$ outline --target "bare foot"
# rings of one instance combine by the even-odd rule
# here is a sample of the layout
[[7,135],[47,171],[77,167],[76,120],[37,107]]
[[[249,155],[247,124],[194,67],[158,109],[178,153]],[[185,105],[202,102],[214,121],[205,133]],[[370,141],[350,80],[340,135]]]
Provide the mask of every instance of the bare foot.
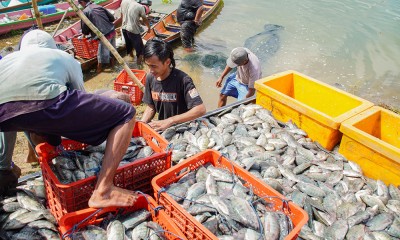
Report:
[[96,73],[101,73],[102,71],[102,64],[100,63],[98,63],[96,71]]
[[26,161],[24,162],[29,163],[37,163],[39,162],[37,157],[33,154],[29,154],[27,157]]
[[124,207],[133,206],[137,199],[137,194],[131,191],[117,187],[113,186],[111,186],[109,190],[101,194],[99,190],[95,190],[90,198],[88,203],[89,207],[96,208],[101,208],[113,206],[120,207]]
[[187,52],[193,52],[196,50],[193,48],[185,48],[183,49]]

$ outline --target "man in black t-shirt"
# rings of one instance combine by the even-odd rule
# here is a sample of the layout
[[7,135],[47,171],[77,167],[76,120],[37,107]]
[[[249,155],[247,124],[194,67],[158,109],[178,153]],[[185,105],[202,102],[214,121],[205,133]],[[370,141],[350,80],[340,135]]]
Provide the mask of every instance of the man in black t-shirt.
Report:
[[[154,129],[158,131],[164,130],[172,125],[192,120],[197,118],[205,114],[206,110],[205,106],[190,77],[185,73],[175,68],[175,61],[173,57],[173,50],[169,44],[157,39],[152,39],[145,44],[144,55],[145,63],[149,66],[150,72],[147,76],[143,102],[147,104],[145,111],[141,120],[147,123]],[[159,114],[158,119],[160,120],[150,122],[153,118],[156,112]]]
[[182,0],[177,10],[177,22],[181,25],[181,29],[180,33],[182,44],[185,50],[189,52],[193,51],[194,37],[197,29],[201,24],[201,18],[203,11],[203,0]]

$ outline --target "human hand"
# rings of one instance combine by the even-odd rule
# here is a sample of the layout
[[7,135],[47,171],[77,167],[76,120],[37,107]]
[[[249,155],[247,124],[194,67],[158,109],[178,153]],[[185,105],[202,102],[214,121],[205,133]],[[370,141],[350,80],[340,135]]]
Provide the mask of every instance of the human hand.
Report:
[[194,21],[197,26],[200,26],[202,24],[202,20],[200,19],[201,20],[196,20]]
[[156,131],[162,131],[173,125],[173,123],[170,119],[169,117],[168,119],[155,121],[150,122],[149,125]]
[[218,88],[222,86],[223,77],[222,79],[221,77],[219,78],[218,79],[216,83],[216,87],[218,87]]
[[151,32],[151,28],[148,28],[147,31],[147,33],[150,33]]

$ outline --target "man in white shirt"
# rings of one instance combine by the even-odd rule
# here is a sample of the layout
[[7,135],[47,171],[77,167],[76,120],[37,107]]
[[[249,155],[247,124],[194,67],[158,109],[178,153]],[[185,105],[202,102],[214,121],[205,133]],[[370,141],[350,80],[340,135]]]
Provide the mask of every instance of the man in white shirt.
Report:
[[150,32],[150,25],[146,15],[145,7],[134,0],[123,0],[121,4],[122,22],[122,32],[125,40],[126,46],[127,55],[131,56],[133,61],[133,50],[134,48],[136,53],[137,59],[137,65],[142,65],[143,61],[143,53],[144,45],[141,36],[142,29],[141,22],[141,18],[143,22],[147,27],[147,31]]
[[253,96],[255,92],[254,85],[255,81],[261,78],[262,73],[261,70],[261,65],[259,60],[257,56],[248,49],[243,47],[239,47],[232,50],[230,56],[227,60],[227,65],[221,75],[218,79],[216,83],[217,88],[222,86],[223,79],[233,68],[237,67],[237,71],[231,74],[227,79],[222,89],[220,94],[220,98],[218,103],[218,107],[226,106],[227,97],[230,96],[236,98],[240,100]]

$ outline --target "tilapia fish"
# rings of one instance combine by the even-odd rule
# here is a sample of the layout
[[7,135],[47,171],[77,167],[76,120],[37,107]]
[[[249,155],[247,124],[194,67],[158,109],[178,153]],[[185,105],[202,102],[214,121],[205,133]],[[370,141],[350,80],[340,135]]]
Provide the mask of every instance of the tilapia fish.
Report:
[[101,222],[98,226],[94,225],[89,225],[77,231],[71,236],[73,239],[98,240],[102,239],[113,240],[125,240],[129,239],[136,240],[142,240],[146,239],[157,240],[162,240],[166,239],[165,235],[166,235],[165,231],[158,223],[151,221],[151,213],[145,209],[141,209],[124,215],[118,215],[107,218]]
[[207,164],[198,168],[195,172],[191,172],[177,182],[165,187],[166,193],[179,203],[203,225],[219,238],[228,240],[228,235],[234,239],[278,239],[283,238],[289,234],[293,227],[291,219],[282,212],[276,210],[273,203],[255,196],[251,190],[244,186],[241,179],[226,169],[215,167],[211,164]]
[[[56,220],[50,212],[43,204],[45,202],[44,195],[45,197],[43,182],[42,178],[40,177],[25,183],[17,187],[17,189],[11,192],[9,196],[4,196],[0,203],[1,208],[0,211],[0,239],[27,239],[31,240],[40,239],[59,239]],[[43,186],[43,190],[40,186]]]
[[[50,166],[60,182],[63,184],[67,184],[78,181],[97,174],[100,170],[101,167],[105,149],[105,143],[98,146],[90,146],[86,149],[82,151],[64,151],[61,155],[54,158]],[[133,137],[127,150],[120,163],[120,166],[133,162],[139,159],[151,156],[154,152],[150,146],[147,146],[146,140],[142,137]]]
[[[212,117],[197,120],[178,126],[186,131],[177,131],[172,126],[164,136],[173,144],[172,159],[175,164],[205,149],[214,149],[219,151],[231,160],[235,162],[304,209],[308,214],[309,220],[300,233],[301,239],[400,239],[400,192],[397,186],[385,185],[381,180],[374,180],[364,176],[359,165],[347,159],[338,153],[338,146],[332,151],[325,150],[318,142],[314,142],[307,137],[307,133],[300,129],[292,122],[283,123],[275,119],[269,111],[256,104],[250,104],[239,106]],[[184,207],[193,212],[199,212],[205,215],[205,210],[188,204],[190,200],[184,200]],[[221,197],[220,189],[213,190],[211,178],[206,184],[206,193],[216,192]],[[220,208],[214,206],[214,210],[221,214],[226,211],[221,202],[214,199],[214,203],[219,203]],[[202,192],[200,188],[192,191],[188,199],[193,200],[193,192]],[[243,231],[235,237],[242,236],[247,232]],[[204,222],[204,216],[195,216]],[[225,234],[221,238],[233,235]],[[200,196],[203,201],[208,198]]]

